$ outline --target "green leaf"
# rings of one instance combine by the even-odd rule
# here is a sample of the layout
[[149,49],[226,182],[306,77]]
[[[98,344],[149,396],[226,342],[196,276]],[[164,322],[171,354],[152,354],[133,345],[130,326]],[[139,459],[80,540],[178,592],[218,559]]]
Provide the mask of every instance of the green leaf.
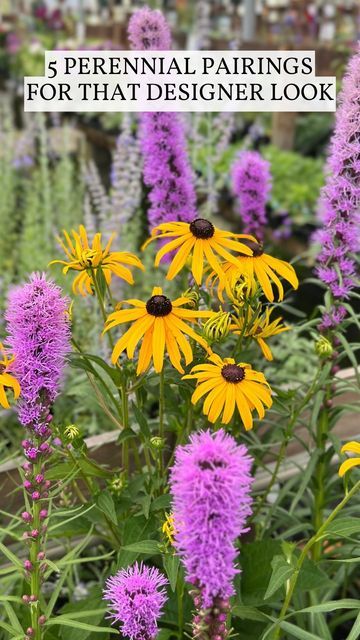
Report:
[[92,625],[78,621],[73,618],[68,618],[70,617],[60,615],[50,619],[45,624],[46,627],[57,625],[69,626],[75,629],[82,629],[94,633],[110,633],[118,635],[118,631],[109,627],[104,627]]
[[270,598],[273,594],[277,592],[294,573],[294,568],[287,562],[283,556],[278,555],[274,557],[271,563],[273,569],[271,577],[264,596],[264,599]]
[[170,583],[171,588],[175,593],[180,562],[179,558],[174,554],[164,554],[163,557],[163,565]]
[[96,504],[99,509],[108,517],[111,522],[117,526],[118,522],[116,512],[114,501],[109,491],[102,491],[96,499]]
[[291,636],[300,640],[325,640],[319,636],[313,634],[300,628],[293,624],[283,621],[285,622],[280,623],[280,627],[284,630],[288,632]]
[[298,610],[293,614],[306,613],[322,613],[331,612],[335,610],[344,609],[360,609],[360,600],[352,599],[340,599],[342,600],[337,600],[310,606],[303,609]]
[[350,631],[349,635],[347,636],[346,640],[357,640],[360,636],[360,613],[359,613],[355,621],[353,626]]
[[11,563],[13,565],[22,572],[23,571],[23,567],[21,562],[15,554],[10,551],[8,547],[7,547],[2,543],[0,541],[0,550],[7,558]]
[[264,621],[268,623],[269,617],[258,609],[254,607],[251,607],[243,605],[237,605],[232,608],[232,615],[244,619],[263,622]]
[[142,540],[132,544],[122,547],[122,550],[152,555],[153,554],[158,554],[160,553],[159,549],[159,545],[158,541],[154,540]]
[[339,537],[350,537],[354,534],[360,532],[360,518],[350,517],[345,517],[343,518],[339,518],[330,523],[327,527],[322,537],[329,536],[329,535]]
[[132,409],[136,418],[136,420],[139,426],[142,433],[145,437],[146,439],[150,439],[151,435],[148,425],[147,419],[146,418],[135,403],[133,401],[132,404]]
[[241,594],[242,604],[253,606],[263,606],[264,602],[264,595],[271,578],[272,570],[271,562],[274,556],[281,554],[281,542],[270,539],[265,539],[261,541],[249,543],[243,546],[241,553],[241,564],[242,568],[241,583]]

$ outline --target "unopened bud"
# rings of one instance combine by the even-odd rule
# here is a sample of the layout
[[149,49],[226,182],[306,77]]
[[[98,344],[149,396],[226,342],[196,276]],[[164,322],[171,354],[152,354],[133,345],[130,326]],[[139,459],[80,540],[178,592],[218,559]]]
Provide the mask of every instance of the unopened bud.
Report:
[[333,347],[330,341],[324,336],[320,336],[316,341],[315,344],[315,351],[317,355],[321,358],[328,358],[332,356],[333,352]]
[[158,436],[155,436],[150,439],[150,443],[153,448],[160,451],[161,450],[163,449],[165,445],[165,439]]
[[218,342],[222,340],[229,334],[231,323],[231,317],[230,313],[220,310],[207,320],[203,327],[203,332],[206,338],[211,342]]

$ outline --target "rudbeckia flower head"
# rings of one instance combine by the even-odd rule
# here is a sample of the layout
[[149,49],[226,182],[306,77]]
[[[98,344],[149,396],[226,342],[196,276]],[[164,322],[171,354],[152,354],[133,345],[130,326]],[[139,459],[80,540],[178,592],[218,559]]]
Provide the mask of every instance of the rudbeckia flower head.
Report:
[[341,449],[341,453],[352,453],[356,455],[356,457],[352,457],[347,459],[346,461],[342,463],[339,469],[339,476],[342,477],[351,469],[356,466],[360,466],[360,443],[354,441],[345,444]]
[[102,246],[101,237],[101,233],[96,233],[91,244],[89,241],[86,230],[81,224],[78,231],[72,230],[72,237],[64,230],[63,232],[65,241],[58,237],[58,241],[66,256],[67,260],[54,260],[50,264],[60,263],[64,265],[63,272],[65,275],[70,269],[80,273],[75,277],[72,287],[74,293],[82,295],[92,294],[94,285],[93,276],[96,276],[97,269],[101,268],[107,284],[111,283],[112,274],[124,280],[130,284],[134,283],[133,275],[128,267],[131,266],[145,270],[138,257],[129,252],[115,252],[111,251],[111,245],[116,234],[112,235],[104,248]]
[[200,318],[208,318],[213,315],[213,311],[201,311],[182,308],[188,304],[188,297],[181,297],[172,301],[164,295],[161,287],[155,287],[149,300],[145,302],[135,299],[124,301],[134,308],[128,309],[121,309],[110,314],[105,327],[105,331],[125,323],[131,323],[131,327],[123,334],[116,344],[112,354],[112,362],[115,364],[123,351],[127,350],[127,356],[132,360],[138,343],[142,340],[138,358],[137,373],[138,375],[146,371],[152,359],[155,371],[159,373],[163,369],[165,350],[166,350],[171,363],[180,373],[185,373],[180,361],[183,355],[187,365],[193,361],[193,354],[191,346],[185,336],[188,336],[208,350],[207,342],[189,326],[188,322],[195,322]]
[[243,363],[235,363],[235,359],[229,358],[222,359],[218,354],[212,354],[206,362],[195,366],[188,375],[184,376],[185,379],[196,378],[198,385],[192,396],[192,403],[196,404],[202,397],[206,396],[203,407],[203,412],[211,423],[215,423],[219,418],[223,424],[228,424],[234,415],[236,407],[246,430],[252,429],[253,425],[252,411],[256,408],[259,418],[263,418],[265,414],[264,406],[270,408],[272,404],[271,391],[264,374],[253,370],[249,364]]
[[181,270],[185,265],[188,259],[191,258],[191,272],[197,284],[201,285],[205,265],[209,264],[225,287],[226,277],[221,265],[222,260],[228,261],[232,264],[237,265],[236,258],[229,251],[233,251],[248,256],[252,256],[252,250],[249,245],[239,241],[239,238],[251,240],[256,240],[251,236],[247,236],[217,229],[209,220],[198,218],[189,223],[183,222],[169,222],[160,224],[152,230],[151,238],[144,244],[143,249],[153,240],[160,239],[166,242],[156,254],[155,266],[159,266],[161,259],[170,252],[175,253],[170,264],[166,278],[171,281]]
[[14,399],[15,400],[19,397],[20,393],[20,387],[19,383],[14,376],[9,373],[9,367],[15,358],[9,358],[4,347],[0,341],[0,405],[4,408],[9,410],[10,406],[6,393],[7,388],[12,391]]
[[240,277],[247,277],[253,281],[255,289],[258,282],[265,295],[270,302],[274,302],[274,297],[273,284],[277,288],[278,294],[278,299],[282,300],[284,296],[284,289],[279,277],[280,276],[289,282],[294,289],[298,288],[298,280],[294,268],[290,264],[285,261],[275,258],[264,252],[262,244],[252,240],[244,239],[243,243],[252,250],[252,255],[245,253],[240,253],[235,262],[233,261],[227,261],[220,266],[226,275],[226,281],[221,280],[215,270],[210,275],[209,280],[214,285],[218,280],[218,296],[222,302],[224,289],[231,300],[233,297],[233,291]]
[[265,358],[270,361],[274,359],[270,348],[266,342],[267,339],[290,329],[290,327],[283,325],[281,316],[271,321],[271,315],[274,309],[267,307],[264,314],[258,315],[250,306],[245,310],[241,310],[237,317],[233,316],[235,322],[230,326],[235,334],[241,334],[245,337],[251,337],[257,342]]

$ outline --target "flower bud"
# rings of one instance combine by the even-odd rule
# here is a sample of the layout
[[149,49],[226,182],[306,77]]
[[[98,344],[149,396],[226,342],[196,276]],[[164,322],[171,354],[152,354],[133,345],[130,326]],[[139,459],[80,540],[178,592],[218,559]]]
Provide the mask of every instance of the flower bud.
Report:
[[34,629],[32,627],[28,627],[26,631],[27,636],[32,637],[34,634]]
[[316,340],[315,345],[315,351],[318,356],[325,359],[331,357],[333,353],[333,348],[331,343],[325,336],[321,336]]
[[229,334],[231,322],[231,317],[230,313],[225,312],[221,310],[216,313],[210,318],[206,321],[203,327],[203,332],[206,338],[211,342],[218,342],[222,340]]
[[39,533],[38,529],[33,529],[30,534],[32,538],[38,538],[39,534]]
[[80,433],[80,431],[76,424],[71,424],[66,427],[64,431],[64,434],[67,439],[71,441],[79,437]]
[[33,518],[31,514],[28,512],[26,511],[21,514],[21,516],[22,518],[25,523],[29,523],[31,522]]
[[31,571],[33,568],[33,566],[30,560],[25,560],[24,563],[24,569],[27,571]]
[[38,553],[37,558],[39,561],[43,561],[45,558],[45,552],[42,551]]
[[32,484],[29,480],[25,480],[23,484],[23,485],[26,490],[30,490],[32,488]]
[[35,478],[36,483],[38,484],[42,484],[44,482],[44,478],[43,474],[37,474]]
[[42,519],[46,519],[48,515],[48,511],[45,509],[41,509],[39,515],[41,520]]
[[181,297],[184,297],[188,299],[188,301],[185,305],[192,309],[196,309],[198,308],[200,296],[199,296],[198,292],[190,288],[183,293]]
[[30,597],[28,595],[24,594],[22,597],[22,602],[23,600],[24,604],[29,604],[30,600]]
[[38,491],[34,491],[31,495],[32,500],[35,501],[39,500],[41,496],[40,492]]
[[40,625],[44,625],[47,619],[45,615],[41,615],[38,620],[39,624]]
[[160,451],[164,448],[165,444],[165,439],[157,436],[155,436],[150,439],[150,443],[152,447],[153,448],[159,451]]

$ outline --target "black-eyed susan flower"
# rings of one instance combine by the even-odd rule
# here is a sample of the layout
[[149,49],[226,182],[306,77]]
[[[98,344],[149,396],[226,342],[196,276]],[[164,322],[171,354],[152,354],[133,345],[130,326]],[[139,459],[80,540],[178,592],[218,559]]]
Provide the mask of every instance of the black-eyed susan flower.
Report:
[[360,443],[354,441],[345,444],[341,449],[341,453],[352,453],[357,455],[357,457],[348,458],[347,460],[342,463],[339,469],[339,476],[342,477],[344,476],[346,472],[356,466],[360,466]]
[[162,526],[162,532],[166,538],[168,543],[168,544],[172,545],[174,544],[176,531],[174,515],[170,513],[171,514],[165,513],[166,518]]
[[294,290],[298,288],[298,280],[294,268],[290,264],[285,261],[275,258],[264,252],[262,244],[244,238],[243,242],[247,247],[252,249],[252,255],[243,253],[234,260],[223,263],[221,267],[226,276],[226,280],[220,279],[215,270],[209,275],[209,280],[213,285],[218,281],[218,295],[220,300],[223,301],[223,293],[225,289],[229,297],[233,299],[233,291],[240,278],[246,276],[253,281],[258,282],[268,300],[274,302],[274,295],[272,283],[277,287],[278,293],[278,299],[282,300],[284,296],[284,289],[279,277],[280,276],[290,283]]
[[3,408],[8,409],[10,408],[10,404],[6,392],[8,390],[12,391],[13,396],[15,401],[19,397],[20,393],[20,385],[14,376],[9,373],[9,367],[15,358],[9,358],[4,348],[2,343],[0,343],[0,404]]
[[190,223],[180,222],[174,222],[162,223],[153,229],[151,236],[142,247],[144,248],[152,241],[156,239],[169,240],[156,254],[155,266],[159,266],[161,259],[170,252],[176,252],[170,264],[166,278],[171,281],[181,270],[191,256],[191,271],[196,283],[201,285],[204,268],[204,264],[208,264],[215,272],[220,280],[225,283],[225,275],[221,265],[222,259],[236,265],[236,259],[229,251],[233,251],[245,255],[252,256],[252,250],[249,245],[239,241],[239,238],[253,240],[252,236],[248,236],[218,229],[209,221],[198,217]]
[[65,230],[63,231],[65,242],[59,237],[58,241],[68,260],[54,260],[50,264],[60,263],[64,265],[63,272],[65,275],[70,270],[78,271],[79,273],[74,280],[72,287],[73,292],[83,295],[92,294],[94,285],[93,276],[96,276],[97,269],[101,268],[107,284],[111,283],[112,274],[124,280],[130,284],[134,283],[133,275],[128,267],[131,266],[144,270],[144,267],[138,257],[129,252],[112,252],[111,247],[115,234],[112,235],[104,248],[102,248],[101,237],[101,233],[96,233],[90,245],[86,230],[83,225],[79,225],[79,231],[71,230],[72,238]]
[[258,315],[250,306],[245,309],[241,310],[237,317],[233,316],[234,322],[231,326],[231,328],[235,334],[242,335],[246,338],[251,337],[256,341],[266,359],[270,361],[274,359],[270,348],[266,342],[267,339],[290,329],[291,328],[282,324],[282,318],[279,317],[271,321],[271,315],[274,309],[267,307],[264,314]]
[[129,358],[133,359],[137,345],[142,340],[138,358],[137,373],[138,375],[146,371],[152,358],[155,371],[159,373],[163,368],[165,349],[167,352],[171,363],[180,373],[184,373],[181,360],[183,354],[187,365],[193,361],[193,354],[191,345],[185,336],[188,336],[208,350],[207,342],[193,330],[187,323],[196,322],[198,318],[207,318],[212,315],[213,311],[201,311],[181,308],[188,303],[188,297],[181,297],[172,301],[162,293],[162,288],[154,287],[151,298],[146,302],[135,299],[123,301],[134,307],[130,309],[124,309],[116,311],[109,315],[105,328],[105,332],[123,323],[132,323],[131,327],[125,332],[115,345],[112,355],[112,362],[115,364],[125,349]]
[[202,397],[206,395],[203,407],[203,412],[213,424],[221,416],[222,424],[228,424],[233,417],[236,407],[246,430],[250,430],[253,426],[253,418],[252,413],[255,408],[260,419],[265,415],[264,405],[268,408],[272,405],[271,391],[264,374],[253,370],[249,364],[243,363],[236,364],[234,359],[230,358],[222,359],[218,354],[212,354],[207,361],[192,368],[191,373],[183,377],[188,379],[193,378],[197,379],[198,384],[192,396],[192,403],[196,404]]

